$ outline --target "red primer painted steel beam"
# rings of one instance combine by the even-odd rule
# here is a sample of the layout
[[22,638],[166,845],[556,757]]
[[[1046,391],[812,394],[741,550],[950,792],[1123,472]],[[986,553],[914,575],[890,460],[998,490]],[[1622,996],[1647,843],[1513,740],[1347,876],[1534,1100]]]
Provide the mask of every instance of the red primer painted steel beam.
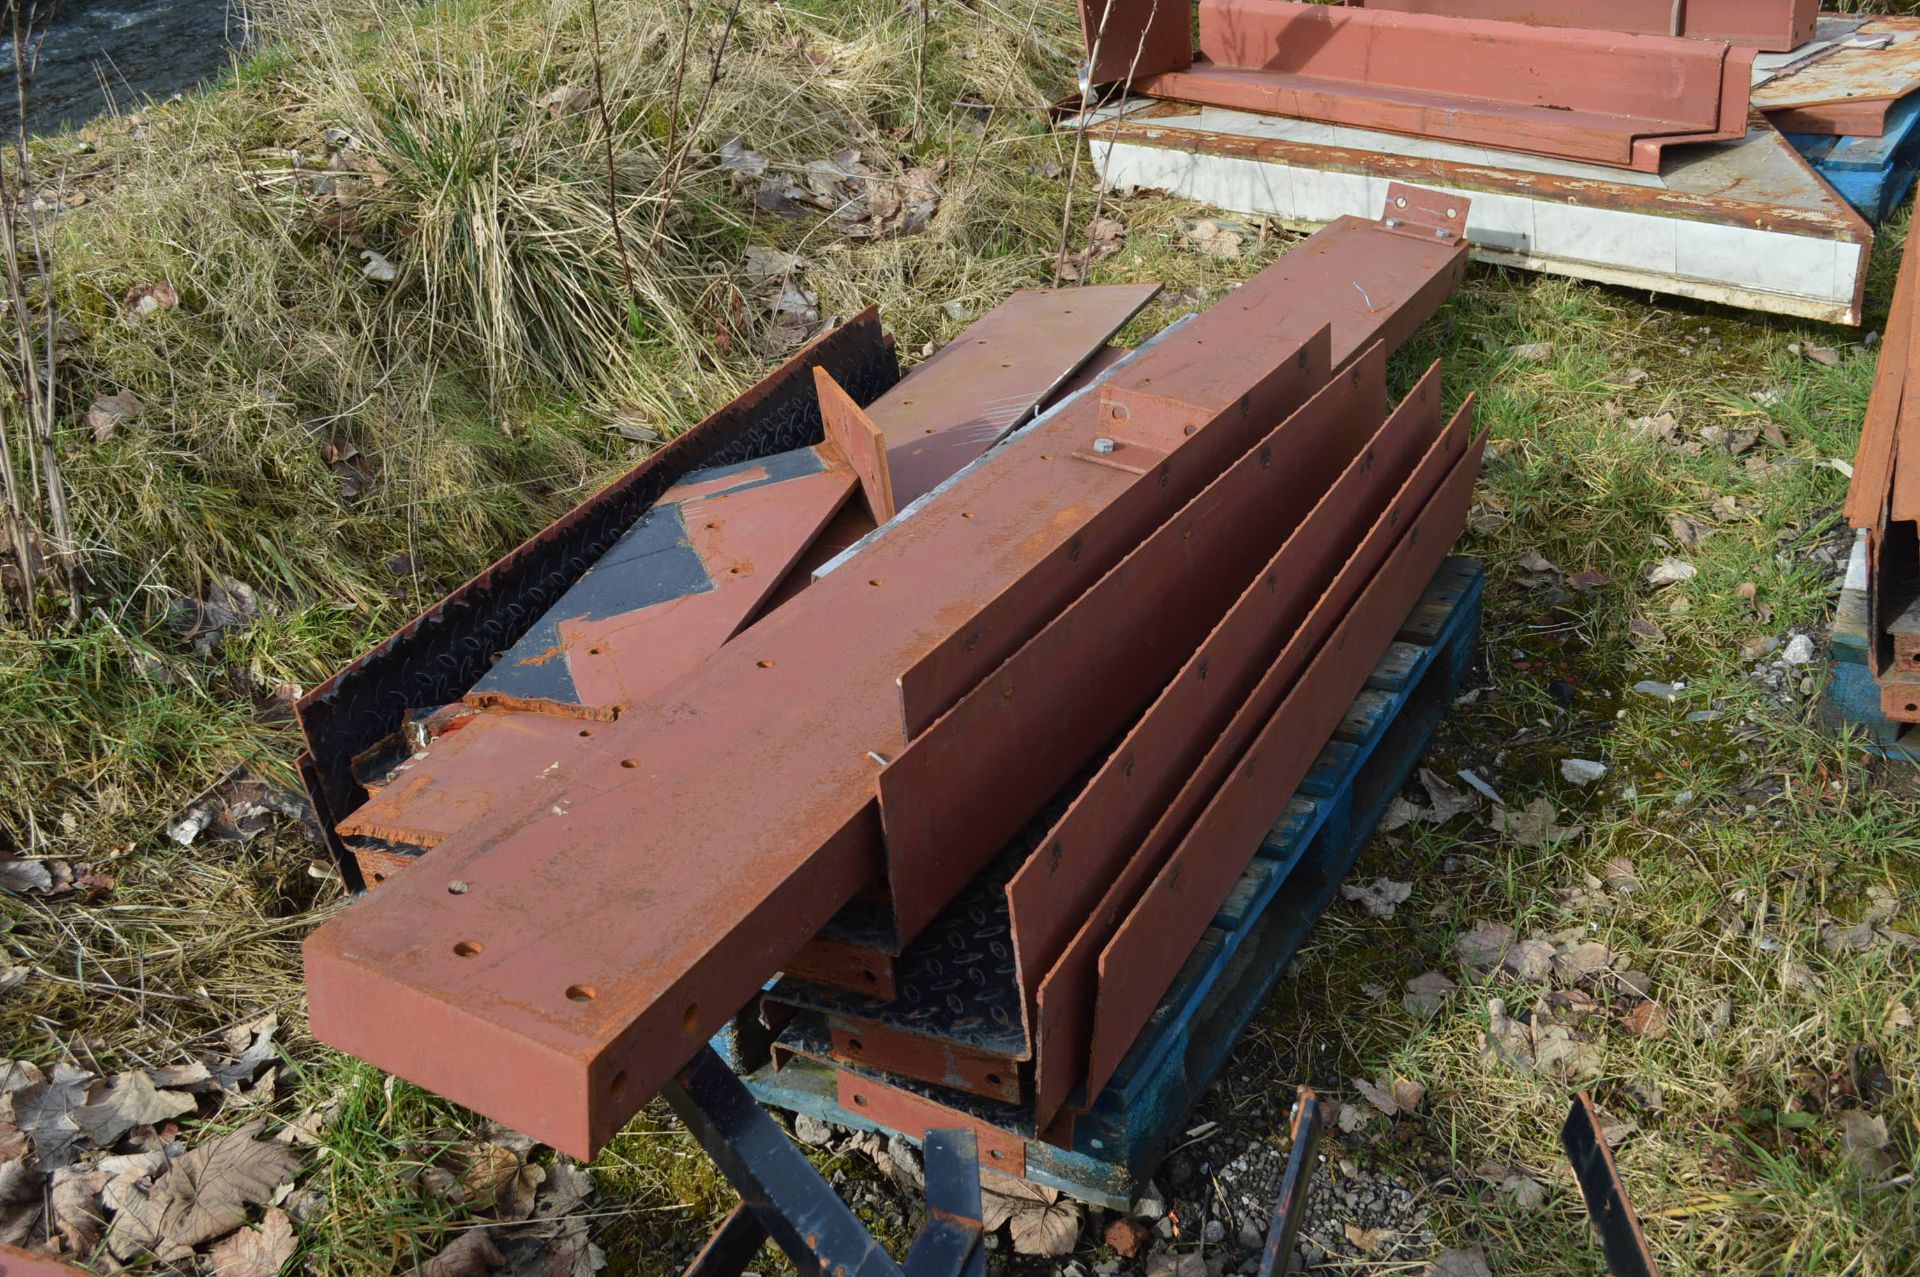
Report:
[[1558,28],[1571,28],[1715,40],[1767,52],[1788,52],[1813,39],[1821,0],[1683,0],[1676,4],[1674,0],[1358,0],[1366,8],[1457,19],[1489,20]]
[[1707,41],[1555,29],[1273,0],[1200,0],[1200,47],[1207,61],[1142,82],[1140,92],[1155,96],[1537,153],[1657,173],[1663,145],[1745,137],[1753,52]]
[[1185,68],[1192,63],[1191,0],[1080,0],[1079,11],[1083,36],[1088,55],[1085,78],[1090,85],[1133,83],[1157,73]]
[[[1098,947],[1117,915],[1075,941],[1110,891],[1128,900],[1171,847],[1163,838],[1157,848],[1147,840],[1158,824],[1184,830],[1209,792],[1189,781],[1307,615],[1379,517],[1413,516],[1418,495],[1407,483],[1423,456],[1433,452],[1440,425],[1438,368],[1430,369],[1254,580],[1186,665],[1130,730],[1006,890],[1018,978],[1030,1009],[1045,977],[1055,981],[1044,1011],[1054,1013],[1063,999],[1090,1009]],[[1043,1013],[1033,1021],[1051,1106],[1057,1107],[1074,1081],[1055,1069],[1042,1028],[1050,1019]],[[1062,962],[1071,944],[1078,944],[1074,962]],[[1083,1035],[1091,1013],[1077,1020]]]
[[1766,110],[1765,117],[1780,132],[1839,137],[1884,137],[1888,113],[1899,99],[1876,98]]
[[[1327,638],[1296,685],[1236,761],[1230,775],[1103,950],[1085,1083],[1089,1095],[1103,1088],[1176,975],[1183,955],[1190,952],[1344,713],[1456,540],[1470,503],[1485,441],[1483,434],[1459,461]],[[1471,401],[1462,408],[1448,434],[1471,421]],[[1310,646],[1319,626],[1312,617],[1300,637]]]
[[[1165,349],[1155,349],[1153,369],[1136,367],[1133,361],[1113,369],[1106,384],[1124,392],[1165,393],[1173,379],[1187,380],[1227,359],[1254,327],[1280,341],[1301,342],[1323,323],[1330,327],[1332,368],[1342,369],[1377,340],[1395,349],[1452,293],[1463,273],[1468,249],[1456,230],[1440,234],[1444,227],[1408,226],[1400,233],[1364,219],[1340,218],[1169,336]],[[914,738],[1011,655],[1065,604],[1065,598],[1034,599],[1039,582],[1022,580],[1001,594],[916,661],[900,678],[901,713],[907,738]],[[1419,199],[1418,188],[1389,185],[1389,209],[1397,197]],[[1456,226],[1465,226],[1466,200],[1446,197],[1459,214]],[[1355,238],[1363,238],[1369,249],[1357,252]]]
[[[959,626],[1039,572],[1056,611],[1247,447],[1225,448],[1213,427],[1202,428],[1149,477],[1072,458],[1098,432],[1097,405],[1076,400],[1021,434],[855,552],[852,559],[688,671],[674,687],[606,724],[563,788],[535,787],[525,804],[446,840],[415,867],[314,932],[304,953],[315,1036],[575,1155],[590,1156],[833,914],[884,868],[874,797],[875,764],[903,747],[896,679]],[[1239,402],[1274,362],[1288,370],[1266,380],[1305,378],[1309,333],[1332,320],[1340,359],[1389,330],[1403,333],[1437,306],[1458,277],[1462,246],[1407,237],[1360,219],[1341,219],[1126,369],[1172,398]]]
[[922,1141],[929,1130],[958,1128],[972,1131],[977,1138],[981,1167],[1024,1178],[1026,1166],[1026,1140],[967,1113],[940,1104],[928,1098],[860,1074],[838,1068],[836,1072],[836,1099],[842,1109],[862,1116],[886,1128]]
[[[879,780],[881,818],[893,863],[926,867],[891,880],[896,910],[917,917],[923,900],[945,902],[976,874],[1098,750],[1159,692],[1375,431],[1385,415],[1385,351],[1379,345],[1284,418],[1176,515],[1151,534],[882,770]],[[1106,456],[1125,456],[1124,444]]]
[[[1362,508],[1365,529],[1351,525],[1336,505],[1312,523],[1313,532],[1290,543],[1263,576],[1294,581],[1313,601],[1278,619],[1279,652],[1256,677],[1252,691],[1229,702],[1226,728],[1201,740],[1197,765],[1182,759],[1170,769],[1179,786],[1171,802],[1157,812],[1145,836],[1122,851],[1126,858],[1093,910],[1082,914],[1079,930],[1041,981],[1036,1003],[1036,1116],[1045,1121],[1085,1077],[1097,988],[1097,961],[1112,934],[1230,776],[1230,770],[1261,725],[1276,717],[1324,638],[1343,617],[1400,536],[1399,529],[1415,520],[1447,473],[1467,450],[1468,428],[1462,419],[1428,443],[1419,461],[1385,504]],[[1403,406],[1414,420],[1429,420],[1435,405],[1418,401]],[[1281,803],[1292,795],[1282,776],[1268,787],[1279,786]]]

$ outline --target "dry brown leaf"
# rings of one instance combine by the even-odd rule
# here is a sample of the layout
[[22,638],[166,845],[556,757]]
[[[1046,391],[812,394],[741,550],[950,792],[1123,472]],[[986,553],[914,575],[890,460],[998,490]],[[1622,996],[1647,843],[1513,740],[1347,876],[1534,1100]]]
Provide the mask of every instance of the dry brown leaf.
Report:
[[485,1277],[505,1264],[506,1259],[493,1242],[490,1228],[481,1227],[463,1231],[438,1253],[416,1269],[416,1277]]
[[144,406],[141,401],[130,392],[124,390],[112,395],[98,395],[85,415],[84,424],[91,431],[96,442],[103,443],[111,439],[121,423],[133,420],[140,414]]
[[1629,1031],[1637,1035],[1657,1040],[1665,1037],[1669,1030],[1670,1020],[1669,1013],[1660,1005],[1650,1001],[1637,1004],[1622,1018]]
[[1016,1253],[1043,1256],[1057,1256],[1069,1254],[1074,1250],[1083,1222],[1083,1210],[1077,1202],[1062,1197],[1044,1205],[1034,1205],[1015,1211],[1008,1221],[1013,1248]]
[[1524,846],[1537,849],[1544,848],[1561,839],[1573,836],[1582,830],[1579,824],[1562,828],[1556,824],[1556,810],[1550,798],[1541,797],[1535,799],[1522,810],[1503,809],[1495,811],[1490,818],[1490,823],[1496,831],[1504,834]]
[[282,1145],[258,1138],[265,1122],[255,1122],[194,1149],[171,1162],[155,1182],[132,1186],[107,1241],[116,1258],[128,1259],[145,1248],[167,1262],[180,1260],[201,1244],[227,1234],[246,1222],[247,1206],[265,1204],[298,1167],[298,1155]]
[[193,1096],[183,1091],[166,1091],[157,1089],[147,1072],[135,1070],[116,1075],[107,1089],[90,1103],[71,1112],[72,1119],[85,1136],[100,1148],[109,1148],[135,1126],[152,1125],[193,1112],[197,1106]]
[[1445,999],[1453,993],[1457,986],[1445,976],[1437,972],[1428,972],[1406,981],[1406,992],[1403,997],[1403,1005],[1408,1012],[1417,1016],[1430,1017],[1438,1012]]
[[1603,970],[1611,965],[1613,957],[1611,950],[1603,943],[1590,941],[1561,947],[1553,954],[1553,971],[1562,978],[1571,980],[1583,978]]
[[293,1255],[296,1243],[291,1220],[284,1210],[269,1207],[260,1226],[243,1228],[211,1248],[208,1264],[211,1277],[277,1277]]
[[179,301],[178,294],[170,283],[162,282],[143,284],[129,289],[122,298],[123,310],[134,316],[142,316],[175,308]]
[[1463,964],[1473,969],[1488,970],[1498,966],[1514,941],[1514,930],[1507,925],[1478,918],[1470,932],[1457,937],[1454,943],[1454,953]]
[[17,1090],[11,1096],[15,1124],[31,1138],[36,1156],[43,1167],[55,1170],[71,1161],[82,1132],[73,1118],[73,1113],[85,1104],[87,1087],[96,1080],[91,1073],[63,1063],[56,1064],[45,1080]]
[[1363,1228],[1349,1221],[1343,1225],[1344,1234],[1349,1242],[1364,1253],[1369,1253],[1397,1238],[1398,1234],[1397,1230],[1383,1227]]
[[1475,1247],[1468,1249],[1451,1249],[1441,1252],[1424,1273],[1422,1277],[1493,1277],[1482,1249]]
[[1474,810],[1481,801],[1477,794],[1457,789],[1428,769],[1422,768],[1418,774],[1420,782],[1427,795],[1432,808],[1432,820],[1437,825],[1443,825],[1458,815]]
[[1361,902],[1366,911],[1376,918],[1392,919],[1398,906],[1409,898],[1412,887],[1410,882],[1397,882],[1383,877],[1365,885],[1342,883],[1341,894],[1344,899]]

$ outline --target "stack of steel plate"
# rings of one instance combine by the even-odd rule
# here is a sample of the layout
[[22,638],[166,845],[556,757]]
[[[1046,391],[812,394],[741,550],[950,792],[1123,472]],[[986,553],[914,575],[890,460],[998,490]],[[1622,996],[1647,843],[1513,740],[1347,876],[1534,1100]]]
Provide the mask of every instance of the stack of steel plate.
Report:
[[792,1012],[777,1049],[1002,1105],[1006,1128],[1047,1137],[1110,1078],[1432,581],[1462,526],[1481,457],[1469,401],[1445,412],[1438,368],[1427,369],[1396,404],[1387,395],[1388,354],[1446,299],[1463,272],[1466,201],[1394,185],[1382,220],[1340,219],[1218,302],[1123,353],[1105,345],[1152,288],[1076,289],[1016,296],[903,379],[872,313],[826,335],[773,375],[435,607],[303,701],[304,770],[349,881],[372,889],[306,943],[315,1035],[571,1153],[590,1156],[780,972],[775,1004]]

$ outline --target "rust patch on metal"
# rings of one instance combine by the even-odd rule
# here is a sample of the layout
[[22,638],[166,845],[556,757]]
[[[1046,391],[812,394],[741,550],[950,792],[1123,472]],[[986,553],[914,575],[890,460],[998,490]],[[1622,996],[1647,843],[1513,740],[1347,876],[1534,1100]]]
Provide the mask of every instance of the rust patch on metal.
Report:
[[1616,0],[1362,0],[1363,7],[1457,19],[1472,19],[1650,35],[1676,35],[1696,39],[1715,40],[1771,52],[1791,51],[1813,38],[1821,0]]

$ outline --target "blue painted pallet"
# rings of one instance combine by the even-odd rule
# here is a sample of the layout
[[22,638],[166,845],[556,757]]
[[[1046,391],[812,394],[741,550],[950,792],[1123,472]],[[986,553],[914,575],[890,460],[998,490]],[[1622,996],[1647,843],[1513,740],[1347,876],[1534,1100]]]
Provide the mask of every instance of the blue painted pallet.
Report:
[[1884,758],[1920,763],[1920,726],[1890,720],[1883,715],[1880,684],[1872,673],[1869,650],[1869,608],[1867,596],[1865,547],[1863,543],[1855,548],[1855,563],[1849,567],[1849,584],[1841,591],[1828,641],[1828,681],[1821,698],[1820,717],[1829,730],[1854,729],[1861,749]]
[[[1265,841],[1107,1087],[1074,1122],[1070,1149],[1029,1139],[1025,1177],[1098,1205],[1124,1210],[1150,1178],[1315,920],[1327,908],[1388,804],[1406,782],[1454,697],[1477,648],[1484,577],[1475,560],[1452,557],[1442,568]],[[776,1072],[764,1060],[764,1031],[755,1029],[752,1012],[714,1042],[763,1103],[859,1130],[886,1130],[837,1104],[834,1071],[828,1066],[795,1059]],[[918,1141],[923,1132],[901,1132]]]
[[1791,133],[1783,136],[1865,220],[1876,226],[1903,202],[1920,168],[1920,94],[1912,94],[1895,104],[1888,112],[1884,135],[1878,138],[1825,136]]

